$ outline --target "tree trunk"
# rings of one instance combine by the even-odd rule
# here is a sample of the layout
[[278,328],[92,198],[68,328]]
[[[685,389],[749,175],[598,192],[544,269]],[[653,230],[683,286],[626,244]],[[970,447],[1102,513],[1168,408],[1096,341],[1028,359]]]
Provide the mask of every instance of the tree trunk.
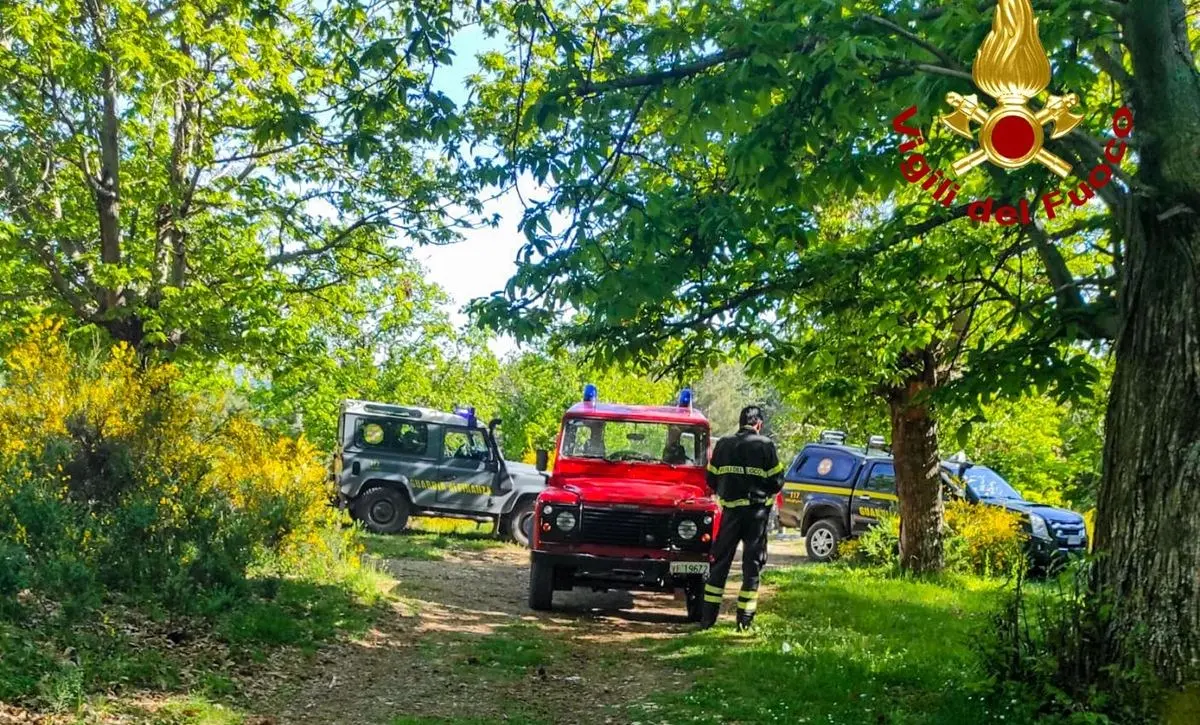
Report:
[[1134,65],[1133,99],[1140,152],[1138,180],[1145,185],[1136,198],[1132,227],[1126,230],[1126,262],[1122,270],[1121,306],[1124,324],[1115,344],[1116,367],[1109,401],[1103,470],[1098,505],[1096,548],[1101,551],[1096,580],[1113,606],[1105,653],[1117,662],[1147,661],[1168,685],[1200,680],[1200,77],[1188,47],[1185,8],[1180,0],[1143,0],[1129,4],[1124,21],[1124,33]]
[[1114,606],[1109,653],[1124,661],[1145,657],[1167,683],[1180,684],[1200,677],[1200,262],[1200,229],[1192,217],[1128,238],[1127,319],[1116,349],[1116,367],[1109,402],[1103,473],[1098,504],[1096,548],[1104,553],[1099,562],[1099,582]]
[[900,561],[903,569],[916,573],[937,572],[943,568],[943,511],[936,425],[928,399],[930,385],[923,380],[910,380],[905,387],[893,389],[888,397],[892,429],[891,436],[901,523],[900,538]]
[[[92,33],[99,53],[103,58],[99,76],[102,117],[99,126],[100,168],[94,189],[99,223],[101,260],[103,264],[119,265],[121,260],[120,193],[120,148],[116,59],[109,53],[106,43],[106,9],[99,0],[91,0],[86,6],[92,22]],[[103,289],[102,294],[102,310],[107,312],[123,304],[121,289]]]

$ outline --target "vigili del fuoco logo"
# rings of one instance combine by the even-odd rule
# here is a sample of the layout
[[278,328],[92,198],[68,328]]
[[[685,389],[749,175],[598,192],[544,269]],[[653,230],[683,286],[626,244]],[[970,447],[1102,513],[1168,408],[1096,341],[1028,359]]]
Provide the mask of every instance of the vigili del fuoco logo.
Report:
[[[1038,36],[1038,25],[1029,0],[999,0],[992,27],[978,51],[971,73],[976,86],[993,98],[997,105],[989,109],[976,95],[947,94],[946,100],[953,112],[940,117],[940,123],[955,134],[978,142],[978,148],[950,165],[955,178],[961,178],[986,161],[1006,170],[1020,169],[1035,162],[1065,179],[1073,171],[1069,163],[1045,148],[1047,126],[1051,140],[1067,135],[1078,125],[1084,116],[1071,112],[1079,103],[1077,94],[1051,95],[1041,108],[1031,107],[1030,102],[1050,85],[1050,62]],[[1105,163],[1098,164],[1072,189],[1050,191],[1039,198],[1047,219],[1055,219],[1057,209],[1068,202],[1081,207],[1113,179],[1112,165],[1120,165],[1128,148],[1123,140],[1133,131],[1133,115],[1127,106],[1113,114],[1112,129],[1115,137],[1105,145]],[[909,138],[898,147],[904,157],[899,167],[906,180],[920,187],[945,206],[951,206],[961,186],[940,169],[931,169],[924,155],[916,151],[926,141],[919,128],[907,124],[918,112],[914,105],[893,118],[893,130]],[[979,222],[994,221],[1003,226],[1032,223],[1029,200],[1023,199],[1016,205],[996,205],[994,198],[970,202],[966,215]]]

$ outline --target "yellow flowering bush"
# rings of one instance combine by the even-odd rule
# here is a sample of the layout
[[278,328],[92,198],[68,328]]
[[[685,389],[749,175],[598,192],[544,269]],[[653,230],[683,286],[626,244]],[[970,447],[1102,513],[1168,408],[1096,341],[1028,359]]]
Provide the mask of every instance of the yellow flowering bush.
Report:
[[[964,501],[950,501],[945,507],[944,549],[947,569],[992,576],[1009,574],[1025,562],[1024,546],[1026,535],[1022,528],[1020,516],[996,506],[973,505]],[[886,514],[881,516],[878,523],[856,539],[841,544],[840,558],[851,564],[874,566],[898,564],[899,515]]]
[[947,503],[945,509],[947,565],[951,568],[986,575],[1004,575],[1012,572],[1025,561],[1024,543],[1027,536],[1021,526],[1021,516],[998,506],[979,505],[957,500]]
[[282,573],[299,573],[358,561],[351,536],[327,502],[326,472],[317,451],[307,442],[273,435],[243,415],[231,414],[212,401],[179,392],[179,371],[171,364],[144,364],[128,346],[116,345],[106,356],[80,357],[65,344],[58,322],[42,321],[31,327],[23,340],[5,356],[0,377],[0,597],[28,588],[65,599],[102,591],[151,593],[169,603],[185,603],[199,590],[240,586],[249,568],[267,566]]

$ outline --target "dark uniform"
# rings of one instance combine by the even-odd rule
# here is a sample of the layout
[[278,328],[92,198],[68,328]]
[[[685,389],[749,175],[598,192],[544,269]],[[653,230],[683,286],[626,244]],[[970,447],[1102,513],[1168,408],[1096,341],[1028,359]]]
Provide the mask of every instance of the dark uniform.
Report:
[[750,626],[756,608],[760,573],[766,562],[767,538],[771,507],[782,486],[783,465],[779,462],[774,442],[745,425],[735,435],[720,439],[715,445],[708,468],[708,483],[717,493],[722,512],[719,532],[712,551],[713,560],[705,589],[704,626],[710,626],[716,620],[726,581],[738,543],[743,547],[743,582],[738,601],[738,628]]

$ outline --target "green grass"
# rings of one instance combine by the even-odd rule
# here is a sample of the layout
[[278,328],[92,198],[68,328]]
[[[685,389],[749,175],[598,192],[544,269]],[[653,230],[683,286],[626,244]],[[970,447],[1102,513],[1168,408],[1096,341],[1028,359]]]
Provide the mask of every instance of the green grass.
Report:
[[807,566],[770,573],[778,592],[764,602],[755,634],[738,634],[726,622],[713,630],[657,644],[657,654],[684,670],[697,671],[695,686],[683,693],[661,693],[655,700],[674,722],[915,723],[1023,723],[1033,719],[1016,703],[991,697],[970,641],[980,634],[998,601],[998,585],[993,581],[959,576],[936,582],[903,579],[878,572],[831,566]]
[[414,519],[410,530],[400,534],[388,535],[361,533],[358,538],[369,554],[382,558],[433,561],[445,560],[450,553],[485,551],[506,546],[506,542],[495,537],[486,525],[478,525],[473,522],[444,519]]
[[443,635],[434,640],[422,641],[418,646],[427,658],[454,669],[456,679],[485,679],[491,682],[508,682],[523,678],[538,667],[551,666],[565,649],[552,637],[542,632],[533,623],[519,622],[500,627],[490,634],[480,636],[460,633]]
[[[381,574],[365,566],[338,583],[261,577],[234,591],[215,592],[194,603],[195,613],[167,627],[164,613],[135,601],[107,603],[83,619],[55,615],[28,626],[15,619],[0,619],[0,701],[23,702],[51,712],[78,712],[97,693],[135,690],[176,691],[189,688],[221,700],[234,694],[235,686],[228,678],[216,672],[226,658],[262,661],[271,647],[290,644],[310,653],[333,636],[362,633],[384,609],[385,596],[380,585]],[[179,651],[163,646],[163,633],[178,629],[187,640]],[[200,639],[220,646],[188,647],[188,642]],[[227,722],[207,715],[186,722]]]

